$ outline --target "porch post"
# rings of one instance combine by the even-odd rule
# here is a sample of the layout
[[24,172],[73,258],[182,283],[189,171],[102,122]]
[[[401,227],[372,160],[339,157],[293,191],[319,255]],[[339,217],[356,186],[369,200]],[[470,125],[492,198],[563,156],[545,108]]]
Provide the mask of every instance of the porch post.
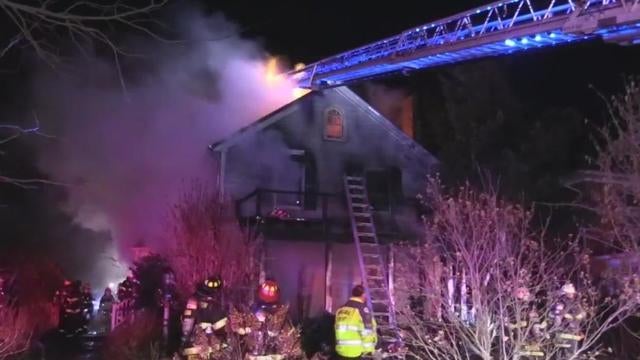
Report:
[[388,284],[390,299],[391,303],[395,310],[395,294],[394,290],[395,278],[395,261],[394,246],[392,242],[388,246],[388,262],[387,266],[388,270],[387,275],[388,273]]
[[219,197],[219,201],[223,203],[225,196],[225,176],[226,168],[227,152],[225,148],[224,150],[220,151],[219,167],[218,170],[219,171],[218,178],[219,183],[218,185]]
[[327,241],[325,249],[325,311],[332,312],[332,289],[331,285],[332,277],[332,264],[333,260],[332,247],[332,241]]

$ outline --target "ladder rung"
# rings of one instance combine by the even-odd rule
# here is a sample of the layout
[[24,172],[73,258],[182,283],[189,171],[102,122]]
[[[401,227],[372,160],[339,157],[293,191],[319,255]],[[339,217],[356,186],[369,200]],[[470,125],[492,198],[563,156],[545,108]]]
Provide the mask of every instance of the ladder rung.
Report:
[[378,251],[379,247],[377,243],[362,243],[361,245],[367,248],[365,249],[367,250],[373,250]]
[[358,199],[364,199],[365,197],[365,195],[363,194],[355,194],[349,193],[350,197]]
[[362,253],[363,256],[370,257],[380,257],[380,255],[376,253]]
[[355,212],[352,214],[356,217],[371,217],[371,214],[370,213],[362,212]]
[[351,189],[361,190],[365,190],[365,187],[362,185],[356,185],[348,184],[348,188]]
[[365,180],[361,177],[351,176],[349,176],[344,177],[348,180],[357,180],[362,181]]
[[357,222],[356,225],[359,226],[366,226],[373,227],[373,224],[369,222],[368,223],[364,222]]

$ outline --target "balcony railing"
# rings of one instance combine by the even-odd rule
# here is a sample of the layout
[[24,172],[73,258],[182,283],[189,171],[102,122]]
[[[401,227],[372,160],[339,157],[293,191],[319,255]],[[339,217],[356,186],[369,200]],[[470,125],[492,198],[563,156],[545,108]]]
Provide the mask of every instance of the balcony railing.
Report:
[[[306,220],[311,221],[316,220],[327,221],[329,218],[329,207],[335,208],[342,200],[341,194],[321,193],[308,193],[296,191],[292,191],[265,189],[257,189],[240,199],[236,201],[236,209],[238,218],[276,218],[284,220],[288,219],[301,221]],[[342,203],[339,207],[344,207]]]
[[[325,232],[343,234],[348,237],[350,233],[350,220],[345,198],[343,193],[306,192],[266,189],[259,188],[236,201],[236,211],[238,219],[271,220],[282,222],[294,222],[317,223],[321,225]],[[419,226],[419,210],[416,198],[409,198],[389,202],[389,206],[382,210],[373,209],[373,214],[379,236],[404,237],[412,237]]]

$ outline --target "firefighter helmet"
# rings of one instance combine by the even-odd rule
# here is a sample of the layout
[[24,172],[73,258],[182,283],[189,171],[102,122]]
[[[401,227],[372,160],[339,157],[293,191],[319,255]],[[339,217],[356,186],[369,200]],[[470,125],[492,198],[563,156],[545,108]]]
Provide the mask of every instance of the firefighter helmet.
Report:
[[269,304],[277,303],[280,298],[280,290],[279,286],[277,282],[273,280],[267,280],[261,284],[258,289],[258,298],[263,302]]
[[220,291],[222,287],[223,283],[221,278],[217,276],[210,276],[203,281],[198,287],[198,294],[205,297],[212,297]]

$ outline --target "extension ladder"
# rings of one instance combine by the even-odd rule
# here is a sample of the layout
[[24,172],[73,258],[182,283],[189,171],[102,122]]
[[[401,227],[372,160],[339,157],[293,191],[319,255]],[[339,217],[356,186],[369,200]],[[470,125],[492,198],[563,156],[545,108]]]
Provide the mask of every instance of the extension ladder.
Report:
[[399,341],[399,333],[396,321],[394,305],[390,291],[385,263],[378,240],[366,188],[366,182],[363,177],[355,176],[344,176],[344,184],[351,223],[352,233],[356,248],[362,281],[367,295],[367,305],[371,311],[380,331],[382,343],[395,343]]

